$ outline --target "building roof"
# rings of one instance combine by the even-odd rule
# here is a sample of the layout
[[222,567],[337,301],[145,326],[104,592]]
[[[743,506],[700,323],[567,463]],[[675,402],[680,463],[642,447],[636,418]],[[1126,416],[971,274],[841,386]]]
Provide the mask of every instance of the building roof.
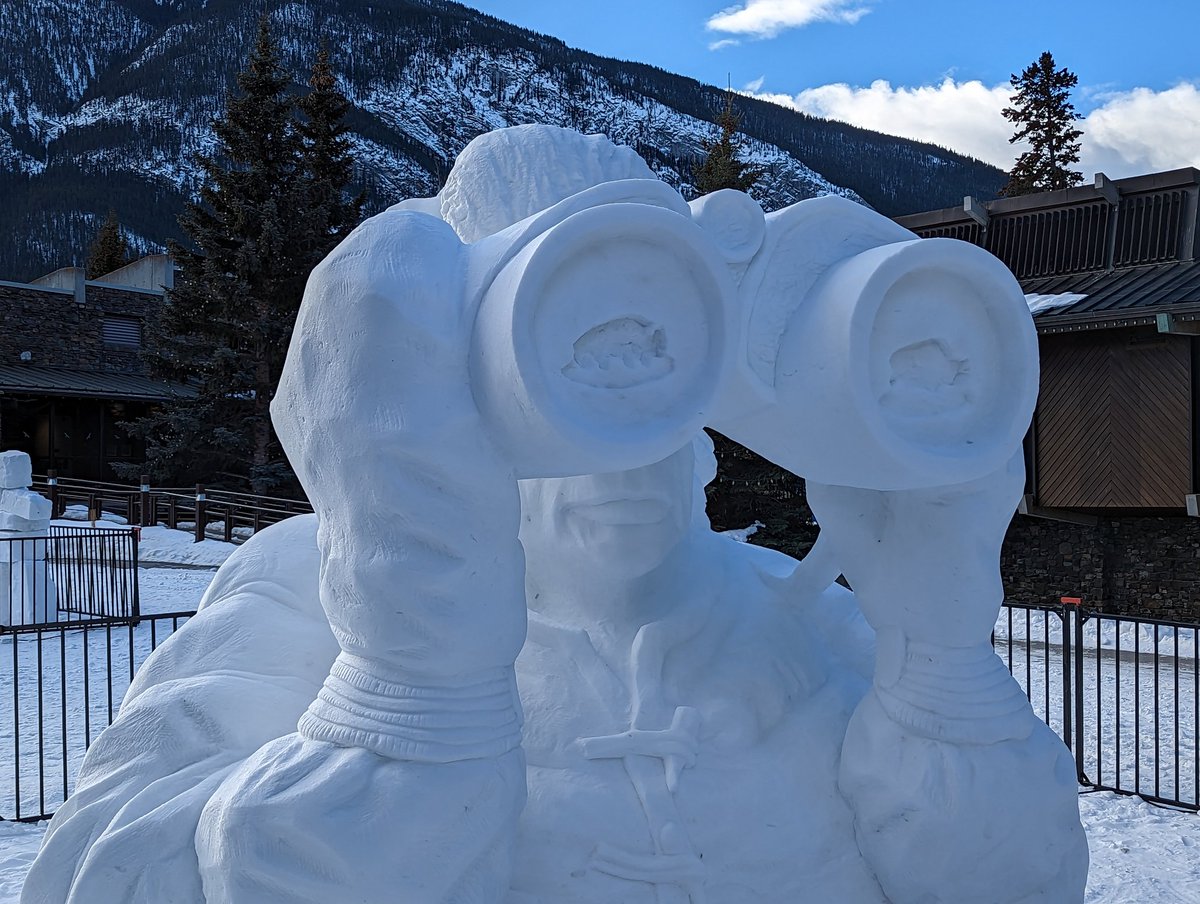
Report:
[[1085,296],[1080,300],[1035,314],[1035,320],[1040,330],[1091,328],[1102,326],[1153,324],[1158,313],[1170,313],[1185,321],[1200,318],[1200,262],[1183,262],[1054,276],[1020,281],[1026,294],[1049,295],[1077,294]]
[[179,397],[195,397],[195,390],[187,385],[166,382],[135,374],[74,370],[22,364],[18,365],[0,365],[0,394],[93,398],[139,401],[164,401]]
[[1027,295],[1041,296],[1035,320],[1040,333],[1153,324],[1160,313],[1181,321],[1200,320],[1200,170],[1188,168],[1115,181],[1098,174],[1093,185],[984,202],[966,197],[963,206],[900,217],[896,221],[923,237],[955,238],[973,243],[995,254],[1013,272]]

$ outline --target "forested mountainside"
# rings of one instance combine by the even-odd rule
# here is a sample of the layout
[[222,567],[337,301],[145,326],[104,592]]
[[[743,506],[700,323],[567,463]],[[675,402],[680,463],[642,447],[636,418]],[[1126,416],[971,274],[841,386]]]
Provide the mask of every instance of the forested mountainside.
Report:
[[[457,152],[477,133],[507,125],[538,121],[604,133],[639,150],[665,180],[688,192],[691,167],[716,129],[711,122],[725,102],[722,90],[653,67],[598,57],[451,2],[436,0],[306,0],[248,3],[237,0],[4,0],[0,5],[0,255],[0,279],[27,279],[82,260],[87,244],[110,207],[116,211],[136,249],[149,251],[180,232],[175,217],[198,188],[197,155],[214,149],[211,121],[223,109],[226,90],[247,57],[257,18],[265,8],[300,91],[321,41],[327,42],[351,110],[359,179],[374,211],[402,198],[436,192]],[[893,215],[957,203],[966,194],[993,197],[1005,176],[993,166],[935,147],[811,117],[760,101],[738,98],[747,155],[767,170],[754,194],[770,209],[832,190]]]

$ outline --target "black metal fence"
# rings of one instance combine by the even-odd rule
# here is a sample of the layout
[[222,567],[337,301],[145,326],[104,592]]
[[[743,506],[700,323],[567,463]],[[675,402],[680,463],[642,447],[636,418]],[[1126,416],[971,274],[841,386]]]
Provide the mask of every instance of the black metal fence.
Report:
[[1062,737],[1075,756],[1080,783],[1091,788],[1134,794],[1150,801],[1191,810],[1200,810],[1200,759],[1197,745],[1200,729],[1200,626],[1091,612],[1074,603],[1046,607],[1009,603],[1001,613],[992,645],[1025,690],[1037,714]]
[[206,537],[239,543],[264,527],[296,514],[311,513],[312,508],[308,501],[248,494],[197,486],[184,488],[152,487],[146,478],[137,486],[69,479],[50,472],[46,477],[36,476],[33,488],[51,499],[54,518],[61,518],[69,509],[90,520],[100,520],[104,513],[115,515],[132,525],[148,526],[158,524],[192,533],[198,542]]
[[136,619],[139,614],[139,592],[137,576],[139,538],[137,529],[111,529],[55,526],[44,534],[0,539],[0,626],[27,626],[85,619]]
[[138,668],[158,645],[180,627],[194,612],[178,612],[127,620],[85,621],[0,628],[0,710],[0,748],[12,753],[0,765],[0,820],[32,821],[47,818],[63,803],[72,790],[83,756],[94,737],[112,721]]
[[[1200,765],[1196,744],[1200,733],[1200,626],[1089,612],[1075,605],[1041,607],[1012,603],[1003,609],[993,640],[994,647],[1025,690],[1036,713],[1061,736],[1074,753],[1081,785],[1139,795],[1147,800],[1200,811]],[[0,626],[0,688],[11,678],[11,688],[0,692],[0,748],[13,750],[12,762],[0,762],[0,819],[34,820],[48,817],[68,797],[83,756],[95,735],[111,722],[137,670],[154,649],[195,612],[178,612],[139,618],[65,621],[55,624]]]

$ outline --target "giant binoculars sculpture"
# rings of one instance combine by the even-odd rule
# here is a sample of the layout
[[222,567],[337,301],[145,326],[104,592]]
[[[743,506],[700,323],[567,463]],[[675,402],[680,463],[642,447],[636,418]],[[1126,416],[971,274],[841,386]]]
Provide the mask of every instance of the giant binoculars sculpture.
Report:
[[802,203],[767,217],[744,195],[727,191],[687,207],[661,182],[630,180],[598,186],[483,242],[500,261],[482,293],[472,343],[473,380],[487,418],[509,446],[528,445],[521,474],[540,476],[627,468],[683,443],[710,410],[707,422],[789,470],[822,483],[892,490],[962,483],[1000,470],[1020,445],[1035,404],[1038,382],[1036,338],[1023,296],[1009,271],[987,252],[953,239],[922,240],[856,204],[833,197]]

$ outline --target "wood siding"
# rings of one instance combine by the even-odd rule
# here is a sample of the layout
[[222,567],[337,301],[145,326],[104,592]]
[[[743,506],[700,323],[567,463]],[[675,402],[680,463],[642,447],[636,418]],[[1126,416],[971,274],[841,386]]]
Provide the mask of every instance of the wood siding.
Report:
[[1041,337],[1041,391],[1036,422],[1036,496],[1038,505],[1053,508],[1082,509],[1180,509],[1192,487],[1192,388],[1191,341],[1188,337],[1156,334],[1151,330],[1115,330]]

